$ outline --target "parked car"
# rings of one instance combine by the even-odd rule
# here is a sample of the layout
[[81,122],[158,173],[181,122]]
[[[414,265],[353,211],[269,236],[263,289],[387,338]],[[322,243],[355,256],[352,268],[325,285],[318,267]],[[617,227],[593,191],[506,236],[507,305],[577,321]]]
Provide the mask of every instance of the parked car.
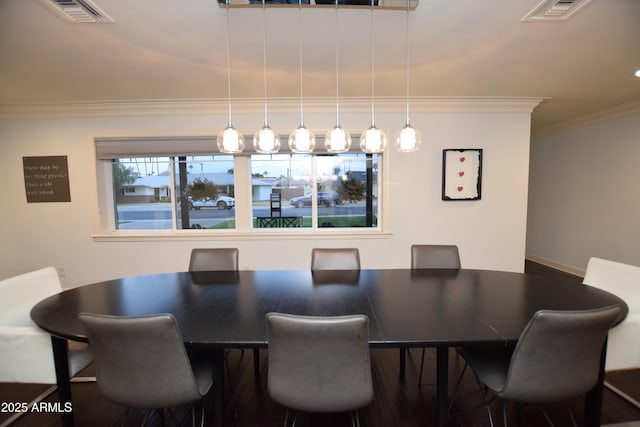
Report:
[[[319,205],[323,205],[327,207],[332,207],[338,204],[341,204],[341,201],[337,193],[333,192],[318,192],[317,195]],[[297,197],[290,199],[290,205],[300,208],[312,205],[312,194],[308,194],[303,196]]]
[[207,198],[199,200],[193,200],[189,199],[188,206],[189,210],[196,209],[194,210],[199,210],[203,208],[231,209],[235,206],[235,199],[231,197],[227,196],[220,196],[216,199]]

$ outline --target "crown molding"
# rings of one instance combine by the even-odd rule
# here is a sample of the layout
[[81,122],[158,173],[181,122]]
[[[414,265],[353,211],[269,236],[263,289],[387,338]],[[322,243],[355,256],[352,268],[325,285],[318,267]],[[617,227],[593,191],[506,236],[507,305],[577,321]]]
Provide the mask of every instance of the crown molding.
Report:
[[573,129],[632,114],[640,113],[640,99],[635,99],[630,101],[607,108],[595,111],[575,119],[571,120],[555,125],[543,128],[537,128],[532,134],[533,137],[537,138]]
[[[29,104],[8,104],[0,105],[0,118],[7,119],[42,118],[63,118],[131,116],[192,115],[226,115],[228,111],[228,102],[224,100],[192,99],[165,99],[167,100],[106,101]],[[531,112],[541,102],[543,98],[495,97],[425,97],[408,99],[411,112]],[[264,99],[240,99],[231,101],[232,114],[254,114],[264,112]],[[376,110],[380,112],[404,112],[406,108],[407,98],[390,97],[375,99]],[[290,98],[268,100],[269,111],[276,113],[298,113],[301,100]],[[340,112],[368,112],[371,106],[371,98],[345,98],[339,100]],[[304,112],[325,112],[336,108],[335,98],[304,99]]]

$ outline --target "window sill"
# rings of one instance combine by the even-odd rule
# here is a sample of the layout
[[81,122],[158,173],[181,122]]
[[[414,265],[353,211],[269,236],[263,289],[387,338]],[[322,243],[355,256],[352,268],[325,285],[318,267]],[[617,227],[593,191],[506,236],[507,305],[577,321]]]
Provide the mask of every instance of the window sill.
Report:
[[219,240],[223,241],[231,238],[235,240],[279,240],[288,239],[292,240],[319,239],[378,239],[391,237],[392,233],[375,229],[364,233],[361,229],[348,229],[314,230],[310,229],[300,230],[287,230],[277,229],[253,230],[249,232],[242,232],[234,230],[218,230],[214,232],[209,232],[201,230],[156,230],[152,232],[146,231],[120,231],[109,233],[96,233],[91,236],[97,242],[140,241],[180,241]]

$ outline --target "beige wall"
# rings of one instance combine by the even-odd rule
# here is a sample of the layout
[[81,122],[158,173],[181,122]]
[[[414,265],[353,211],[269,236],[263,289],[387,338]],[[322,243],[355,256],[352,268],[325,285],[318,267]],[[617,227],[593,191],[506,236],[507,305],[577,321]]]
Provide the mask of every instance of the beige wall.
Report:
[[[421,151],[407,155],[389,148],[384,199],[388,233],[373,237],[352,237],[348,236],[277,238],[234,236],[225,238],[95,239],[93,235],[99,217],[93,139],[98,136],[183,135],[213,134],[226,125],[227,116],[179,112],[165,115],[134,113],[120,115],[113,107],[107,113],[92,111],[81,117],[6,118],[0,121],[0,169],[2,173],[3,223],[0,227],[0,252],[6,255],[0,259],[0,278],[48,265],[64,268],[66,275],[63,279],[64,286],[74,286],[122,276],[186,269],[191,247],[234,246],[240,248],[242,269],[305,269],[309,267],[311,247],[354,246],[360,248],[363,268],[409,268],[409,246],[414,243],[451,243],[459,246],[464,267],[522,271],[525,247],[529,153],[530,111],[538,101],[466,100],[434,101],[412,113],[412,124],[422,130],[424,141]],[[482,201],[446,202],[441,201],[442,152],[443,148],[484,148]],[[71,203],[26,203],[22,167],[22,156],[68,155],[71,194]],[[360,112],[353,108],[341,114],[341,125],[358,133],[370,124],[369,110],[364,105]],[[319,113],[311,108],[305,116],[305,124],[314,129],[327,129],[335,124],[335,113],[330,107]],[[383,109],[376,114],[376,124],[387,129],[392,136],[404,123],[404,114],[388,112]],[[234,126],[250,133],[262,124],[262,114],[258,111],[246,114],[234,113]],[[298,113],[288,114],[277,111],[269,117],[271,126],[283,132],[298,125]]]
[[537,138],[532,141],[531,158],[530,197],[528,220],[527,257],[579,274],[583,273],[589,258],[594,256],[640,266],[640,230],[638,226],[640,214],[640,112],[622,117],[599,122]]

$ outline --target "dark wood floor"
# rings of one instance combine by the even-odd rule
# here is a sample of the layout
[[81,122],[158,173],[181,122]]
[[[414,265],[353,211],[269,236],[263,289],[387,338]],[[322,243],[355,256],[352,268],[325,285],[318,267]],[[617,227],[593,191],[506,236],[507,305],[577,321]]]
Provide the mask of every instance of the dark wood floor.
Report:
[[[435,425],[435,351],[428,348],[425,373],[422,380],[424,384],[418,386],[418,374],[420,359],[420,349],[412,349],[408,354],[405,380],[399,377],[399,356],[397,350],[377,349],[372,351],[372,365],[376,400],[369,407],[360,411],[361,425],[373,427],[414,427]],[[266,392],[266,352],[261,352],[262,374],[257,380],[254,376],[252,354],[248,351],[243,355],[238,351],[232,351],[229,356],[230,376],[233,389],[228,393],[233,404],[227,411],[224,425],[232,427],[269,427],[282,425],[285,410],[270,400]],[[76,425],[93,427],[123,425],[125,410],[103,398],[94,383],[82,384],[72,384],[73,408]],[[605,389],[602,423],[607,424],[640,420],[640,411],[622,400],[609,391]],[[10,402],[27,402],[49,386],[16,384],[0,384],[0,401],[3,405]],[[518,409],[509,405],[509,426],[534,427],[543,426],[545,422],[535,405],[528,405]],[[640,401],[640,370],[609,372],[606,379]],[[343,414],[329,416],[307,414],[299,417],[298,427],[340,427],[349,425],[348,417]],[[17,427],[28,426],[48,427],[60,425],[59,415],[50,413],[30,413],[13,424]],[[489,426],[486,410],[479,409],[451,419],[448,426]],[[479,398],[473,377],[467,372],[464,377],[461,396],[455,407],[462,408],[477,403]],[[555,404],[545,407],[557,426],[571,426],[565,405]],[[450,389],[452,391],[463,361],[450,352]],[[583,399],[575,399],[569,403],[580,425],[583,419],[582,410]],[[180,425],[190,425],[191,420],[186,410],[179,410],[176,417],[182,420]],[[527,264],[527,270],[548,274],[545,267]],[[206,425],[212,426],[213,416],[209,397]],[[498,403],[492,407],[495,418],[499,413],[500,407]],[[3,412],[0,416],[0,423],[6,421],[10,415]],[[156,417],[150,425],[162,425],[160,417]],[[55,392],[47,401],[55,402],[57,397]],[[135,415],[127,420],[134,426]],[[175,425],[168,416],[166,425]],[[87,373],[92,375],[91,366]]]

